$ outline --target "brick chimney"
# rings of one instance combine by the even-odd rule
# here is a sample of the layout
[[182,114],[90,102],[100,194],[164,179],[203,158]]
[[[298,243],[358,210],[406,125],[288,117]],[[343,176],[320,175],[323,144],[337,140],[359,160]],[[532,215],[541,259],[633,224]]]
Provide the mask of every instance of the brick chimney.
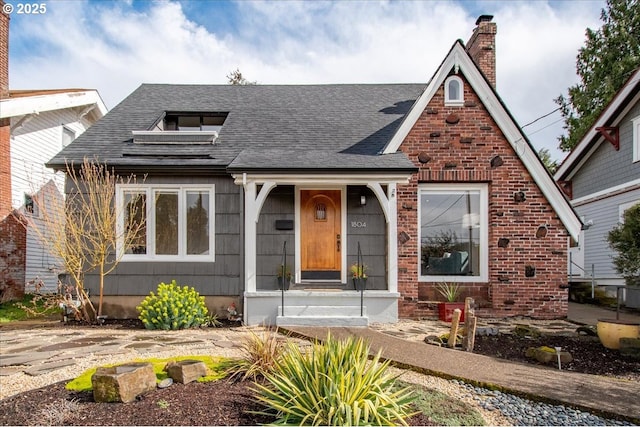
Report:
[[[9,214],[12,209],[11,196],[11,171],[10,148],[10,118],[0,119],[0,219],[4,218]],[[9,38],[9,15],[3,12],[4,1],[0,0],[0,99],[4,99],[9,97],[9,74],[8,70],[9,52],[8,46]]]
[[476,26],[466,46],[467,51],[478,67],[493,87],[496,88],[496,71],[495,38],[497,31],[496,23],[492,22],[493,15],[481,15],[476,21]]

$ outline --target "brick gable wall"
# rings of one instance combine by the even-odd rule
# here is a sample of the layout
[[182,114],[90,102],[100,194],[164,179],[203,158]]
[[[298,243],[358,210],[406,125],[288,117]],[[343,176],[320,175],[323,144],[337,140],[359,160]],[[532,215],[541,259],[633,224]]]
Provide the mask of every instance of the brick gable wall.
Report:
[[[402,295],[399,304],[399,316],[406,318],[432,317],[437,315],[437,300],[442,300],[434,289],[436,283],[418,282],[419,266],[418,221],[418,184],[476,182],[487,183],[489,194],[488,219],[489,283],[461,283],[465,289],[464,296],[473,296],[479,306],[477,313],[481,316],[501,317],[522,315],[537,318],[559,318],[567,315],[567,290],[562,287],[566,282],[567,233],[558,217],[494,121],[462,75],[465,88],[465,107],[444,107],[444,87],[439,89],[400,147],[419,169],[408,185],[398,186],[398,232],[401,237],[398,250],[398,288]],[[546,236],[536,238],[540,225],[546,225]],[[515,201],[514,193],[524,193],[525,201]],[[525,270],[535,268],[535,275],[526,278]]]

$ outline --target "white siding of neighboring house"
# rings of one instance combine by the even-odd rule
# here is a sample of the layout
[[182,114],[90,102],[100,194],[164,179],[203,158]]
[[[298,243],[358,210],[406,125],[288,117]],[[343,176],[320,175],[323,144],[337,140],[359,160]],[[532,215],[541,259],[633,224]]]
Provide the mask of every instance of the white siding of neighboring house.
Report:
[[640,188],[617,195],[599,199],[581,204],[579,202],[575,207],[577,213],[584,218],[585,224],[593,220],[593,224],[584,233],[584,240],[583,244],[584,254],[584,267],[590,274],[592,263],[594,266],[596,279],[599,285],[624,285],[624,281],[616,271],[612,259],[615,254],[608,244],[607,235],[619,222],[621,205],[630,204],[640,201]]
[[[78,117],[76,110],[68,109],[43,112],[24,122],[22,126],[15,126],[22,116],[11,118],[12,133],[11,131],[12,203],[14,209],[24,210],[25,194],[37,194],[42,187],[49,182],[55,183],[59,194],[64,194],[64,173],[55,174],[52,169],[45,168],[44,164],[62,149],[63,133],[63,126],[76,132],[76,138],[89,127],[90,122],[85,119]],[[60,262],[55,256],[51,255],[34,230],[28,230],[25,279],[27,283],[27,290],[31,289],[28,283],[40,279],[45,283],[45,289],[52,291],[57,288],[57,275],[60,270]],[[37,208],[35,214],[32,218],[38,219]]]

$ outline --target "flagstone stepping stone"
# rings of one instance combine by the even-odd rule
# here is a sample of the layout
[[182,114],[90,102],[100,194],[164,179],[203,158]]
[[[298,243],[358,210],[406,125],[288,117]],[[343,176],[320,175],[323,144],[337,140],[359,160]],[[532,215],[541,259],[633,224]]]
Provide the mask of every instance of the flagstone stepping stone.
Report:
[[58,362],[44,363],[39,365],[35,365],[29,368],[24,370],[24,373],[31,376],[36,376],[48,373],[58,369],[74,365],[77,363],[73,360],[63,360]]
[[88,347],[93,345],[96,343],[72,342],[63,342],[65,343],[60,343],[47,346],[40,348],[40,351],[57,351],[76,348]]
[[232,348],[236,345],[233,342],[229,341],[215,341],[214,344],[215,345],[222,348]]
[[20,367],[0,367],[0,376],[7,376],[15,374],[23,371],[24,368]]
[[204,344],[205,342],[206,341],[198,340],[192,340],[190,341],[177,341],[170,344],[173,345],[185,345]]
[[97,402],[121,402],[126,403],[134,401],[136,397],[149,391],[156,389],[156,377],[151,363],[144,363],[131,363],[110,367],[99,367],[91,378],[92,384],[94,400]]
[[6,346],[2,346],[5,348],[0,348],[0,354],[14,354],[19,353],[26,352],[30,350],[36,349],[40,347],[40,345],[31,345],[29,346],[13,348],[7,348]]
[[162,346],[158,344],[153,342],[145,342],[143,343],[134,343],[126,345],[124,348],[137,349],[146,349],[150,348],[161,347]]
[[38,352],[24,353],[13,356],[4,356],[0,357],[0,366],[25,365],[31,365],[35,362],[39,362],[46,359],[53,357],[59,353],[52,351],[47,351],[45,352]]
[[206,376],[207,372],[204,362],[196,360],[180,360],[182,361],[170,362],[165,366],[165,370],[170,378],[171,378],[176,382],[186,384],[195,381],[201,377]]

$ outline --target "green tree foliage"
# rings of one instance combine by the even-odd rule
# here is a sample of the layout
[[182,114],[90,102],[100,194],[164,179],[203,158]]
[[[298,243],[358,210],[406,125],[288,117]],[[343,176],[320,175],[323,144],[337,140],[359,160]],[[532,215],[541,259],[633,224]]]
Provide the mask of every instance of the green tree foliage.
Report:
[[557,161],[552,159],[551,155],[548,149],[543,148],[538,151],[538,155],[541,160],[547,169],[551,174],[554,174],[558,167],[558,165]]
[[227,75],[228,83],[231,85],[255,85],[258,83],[255,81],[250,81],[246,79],[238,68],[235,68],[237,69],[231,72],[231,73]]
[[624,218],[624,223],[620,224],[609,232],[608,237],[609,246],[618,253],[613,259],[616,270],[626,278],[628,284],[634,282],[640,285],[640,202],[625,211]]
[[640,0],[607,0],[606,8],[601,11],[602,27],[596,31],[587,28],[585,45],[580,49],[577,58],[576,67],[580,82],[568,88],[568,99],[561,95],[554,101],[561,107],[561,112],[565,122],[564,127],[569,135],[559,136],[561,150],[570,151],[579,141],[593,124],[604,108],[610,101],[615,93],[623,86],[634,70],[640,66]]

